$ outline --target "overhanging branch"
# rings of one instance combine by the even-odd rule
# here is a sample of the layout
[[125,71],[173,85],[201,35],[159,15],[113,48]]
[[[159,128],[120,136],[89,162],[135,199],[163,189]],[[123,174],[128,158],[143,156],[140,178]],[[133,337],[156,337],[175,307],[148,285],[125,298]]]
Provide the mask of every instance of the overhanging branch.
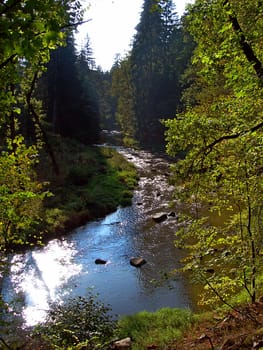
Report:
[[71,28],[76,27],[80,25],[84,24],[91,21],[91,19],[87,19],[89,20],[79,21],[81,22],[70,23],[60,28],[62,30],[67,28]]
[[[60,28],[61,32],[62,31],[68,28],[75,28],[80,25],[84,24],[92,20],[90,19],[87,20],[74,23],[70,23]],[[6,66],[11,62],[17,57],[17,53],[14,53],[4,61],[1,63],[0,64],[0,69],[4,68]],[[35,37],[46,33],[47,32],[45,32],[41,32],[34,35]]]
[[[248,42],[240,25],[236,16],[231,14],[229,14],[229,19],[232,25],[233,30],[238,34],[240,46],[248,61],[252,64],[255,71],[259,79],[263,79],[263,67],[261,62],[257,57],[254,52],[251,46]],[[228,6],[230,9],[230,4],[229,0],[225,0],[223,3],[223,6]]]
[[215,146],[220,143],[226,140],[235,139],[246,134],[254,132],[258,130],[263,127],[263,122],[260,123],[249,129],[234,134],[221,136],[221,137],[215,140],[207,146],[205,147],[204,152],[207,154],[211,152],[214,147]]

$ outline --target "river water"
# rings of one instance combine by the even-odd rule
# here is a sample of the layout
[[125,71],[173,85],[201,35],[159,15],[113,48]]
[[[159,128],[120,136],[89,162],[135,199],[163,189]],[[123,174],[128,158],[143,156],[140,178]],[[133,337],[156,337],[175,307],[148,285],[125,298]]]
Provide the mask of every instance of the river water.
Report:
[[[144,151],[136,151],[118,147],[119,152],[136,165],[140,176],[139,184],[134,193],[132,205],[124,208],[119,208],[113,213],[99,220],[86,224],[61,239],[55,239],[51,241],[44,247],[10,257],[10,272],[8,277],[4,279],[2,293],[6,301],[16,300],[16,307],[20,306],[20,311],[27,325],[33,325],[43,320],[50,301],[65,301],[68,297],[85,296],[91,292],[99,294],[99,298],[102,302],[111,306],[113,314],[119,316],[131,314],[143,310],[154,311],[162,307],[183,307],[192,308],[188,282],[182,277],[171,273],[180,263],[182,252],[174,247],[175,232],[180,226],[176,215],[180,207],[174,199],[172,208],[170,204],[174,188],[167,183],[167,178],[169,174],[169,162],[160,156]],[[173,211],[176,216],[169,216],[164,222],[156,223],[151,217],[158,212],[168,213]],[[130,257],[142,257],[148,262],[139,269],[130,265]],[[107,261],[106,265],[96,265],[95,260],[99,258]]]

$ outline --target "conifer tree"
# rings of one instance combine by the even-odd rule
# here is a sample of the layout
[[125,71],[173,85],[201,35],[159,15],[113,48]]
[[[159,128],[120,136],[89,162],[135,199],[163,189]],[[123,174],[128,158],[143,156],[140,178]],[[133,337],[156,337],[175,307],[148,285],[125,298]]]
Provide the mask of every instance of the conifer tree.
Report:
[[[180,85],[180,77],[186,65],[189,61],[190,55],[185,55],[186,51],[182,50],[184,46],[183,39],[184,41],[183,33],[172,1],[145,0],[144,3],[140,21],[137,27],[137,32],[135,36],[131,53],[131,77],[134,88],[134,106],[137,122],[137,135],[139,140],[142,145],[151,146],[153,139],[155,144],[164,144],[164,129],[160,121],[169,117],[174,114],[179,107],[181,94]],[[185,43],[186,46],[191,44]]]
[[71,34],[67,40],[67,45],[54,51],[52,55],[48,70],[49,102],[49,120],[52,124],[54,132],[67,137],[71,137],[85,143],[92,143],[97,141],[99,136],[99,121],[98,108],[91,95],[91,89],[84,83],[87,79],[82,77],[80,78],[78,74],[78,68],[86,71],[86,76],[89,71],[89,65],[83,52],[80,57],[77,68],[77,56],[75,50],[74,41]]

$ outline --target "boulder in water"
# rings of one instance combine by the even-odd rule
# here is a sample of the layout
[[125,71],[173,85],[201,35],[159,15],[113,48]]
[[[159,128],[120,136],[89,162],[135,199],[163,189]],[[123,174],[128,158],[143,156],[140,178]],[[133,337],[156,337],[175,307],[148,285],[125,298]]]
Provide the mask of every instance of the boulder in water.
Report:
[[108,262],[106,260],[98,258],[98,259],[95,260],[95,264],[105,264]]
[[156,213],[156,214],[152,216],[152,218],[154,221],[159,223],[167,219],[167,214],[163,212],[159,212],[161,213]]
[[141,257],[135,257],[130,259],[130,263],[132,266],[139,267],[144,266],[142,265],[146,264],[146,260]]

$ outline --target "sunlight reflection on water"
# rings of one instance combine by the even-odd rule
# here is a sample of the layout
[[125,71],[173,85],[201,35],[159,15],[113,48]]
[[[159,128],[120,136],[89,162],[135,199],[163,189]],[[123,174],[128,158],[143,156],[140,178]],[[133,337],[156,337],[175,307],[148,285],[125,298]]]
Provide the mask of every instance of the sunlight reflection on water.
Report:
[[[170,217],[164,222],[157,224],[152,220],[152,215],[157,212],[177,212],[176,201],[172,200],[174,207],[169,206],[174,188],[167,183],[167,175],[170,167],[167,162],[158,158],[147,152],[125,150],[120,151],[139,168],[140,180],[134,194],[132,206],[118,209],[113,213],[100,220],[93,221],[74,231],[62,240],[53,240],[43,248],[20,254],[13,255],[9,276],[4,280],[3,291],[5,300],[9,301],[20,298],[21,311],[27,325],[33,325],[43,320],[49,303],[53,301],[63,302],[67,297],[86,296],[91,292],[98,293],[103,303],[111,305],[114,315],[127,315],[143,310],[154,311],[161,307],[190,307],[192,303],[189,297],[186,280],[171,275],[171,271],[177,267],[182,256],[182,252],[174,247],[175,232],[178,227],[177,217]],[[132,256],[143,256],[147,262],[141,269],[136,269],[129,264]],[[97,265],[93,262],[99,257],[107,261],[107,265]]]
[[12,297],[22,299],[24,305],[22,313],[28,326],[42,320],[49,303],[55,300],[62,300],[70,291],[62,287],[73,277],[77,275],[81,272],[82,268],[81,264],[76,263],[73,259],[77,252],[73,245],[66,241],[53,240],[43,249],[16,255],[12,257],[10,273],[11,278],[8,280],[9,286],[9,291],[13,289],[13,295],[7,296],[12,300]]

